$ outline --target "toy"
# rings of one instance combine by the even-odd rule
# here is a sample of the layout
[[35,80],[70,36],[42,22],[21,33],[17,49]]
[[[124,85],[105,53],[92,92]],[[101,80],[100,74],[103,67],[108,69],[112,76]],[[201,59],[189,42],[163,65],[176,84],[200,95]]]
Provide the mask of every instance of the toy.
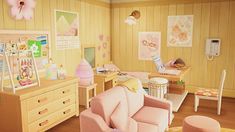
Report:
[[56,80],[57,78],[57,65],[54,63],[53,62],[51,58],[49,62],[45,67],[46,67],[46,74],[45,78],[49,80]]
[[173,59],[169,61],[165,64],[163,65],[173,67],[181,69],[181,68],[185,67],[186,64],[185,63],[181,58],[176,58],[178,59]]
[[60,79],[61,80],[66,78],[66,70],[64,69],[62,64],[61,63],[59,70],[58,68],[57,73],[58,79]]
[[[8,49],[4,49],[1,55],[2,58],[3,56],[3,63],[1,68],[2,73],[1,82],[1,88],[2,90],[5,88],[12,88],[12,90],[15,94],[16,90],[17,90],[33,86],[37,85],[40,86],[40,82],[38,73],[33,53],[31,50],[18,50],[17,48],[13,50],[14,51]],[[10,84],[11,82],[11,87],[8,86],[4,87],[4,76],[6,71],[5,70],[5,64],[7,67],[7,71],[9,76]],[[11,62],[12,59],[10,58],[17,58],[17,64],[14,63],[13,64],[18,66],[18,72],[16,73],[14,73],[14,65],[13,67],[9,64],[13,63]],[[14,80],[14,76],[15,74],[17,75],[16,78],[18,82],[18,84],[15,84]],[[34,74],[36,75],[36,80],[34,81],[33,82]],[[8,50],[10,51],[5,51]]]

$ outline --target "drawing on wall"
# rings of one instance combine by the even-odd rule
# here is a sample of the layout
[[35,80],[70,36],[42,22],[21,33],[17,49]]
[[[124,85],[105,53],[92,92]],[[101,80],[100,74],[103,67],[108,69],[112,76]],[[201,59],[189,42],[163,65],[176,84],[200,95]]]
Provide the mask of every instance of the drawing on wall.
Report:
[[103,58],[107,58],[110,54],[110,49],[108,43],[109,45],[110,37],[108,36],[106,36],[102,34],[100,34],[99,37],[100,42],[98,46],[98,50],[102,57]]
[[93,67],[94,69],[95,65],[95,47],[87,47],[89,48],[84,48],[84,56],[87,61],[88,61],[92,68]]
[[192,47],[192,43],[193,23],[193,15],[185,15],[181,16],[168,16],[168,22],[167,41],[167,45],[171,47]]
[[79,30],[79,20],[78,13],[70,12],[65,11],[55,10],[56,28],[56,49],[58,50],[71,49],[78,48],[80,47]]
[[39,41],[32,40],[28,40],[28,45],[29,49],[33,51],[35,57],[41,57],[41,42]]
[[152,60],[152,56],[156,56],[156,55],[160,56],[161,37],[161,33],[159,32],[139,32],[139,59],[142,60]]

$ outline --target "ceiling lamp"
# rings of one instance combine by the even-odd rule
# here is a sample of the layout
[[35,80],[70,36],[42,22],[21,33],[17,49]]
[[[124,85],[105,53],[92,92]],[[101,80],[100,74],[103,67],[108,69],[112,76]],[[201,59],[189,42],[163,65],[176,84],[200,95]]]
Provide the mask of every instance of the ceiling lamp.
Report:
[[140,12],[138,10],[134,10],[131,14],[131,15],[126,18],[125,23],[129,24],[130,25],[136,24],[137,19],[141,18],[140,17]]

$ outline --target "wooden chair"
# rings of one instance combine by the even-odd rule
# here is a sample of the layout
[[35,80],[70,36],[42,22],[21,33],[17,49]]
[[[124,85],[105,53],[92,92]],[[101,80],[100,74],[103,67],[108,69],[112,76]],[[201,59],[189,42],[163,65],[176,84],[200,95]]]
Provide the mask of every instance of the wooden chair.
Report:
[[219,87],[219,89],[200,89],[196,92],[195,93],[195,103],[194,108],[195,112],[197,112],[197,108],[199,105],[199,100],[201,99],[214,100],[218,101],[217,104],[217,114],[220,115],[221,111],[222,94],[223,88],[224,87],[224,83],[226,75],[226,70],[223,70],[222,73],[220,82]]

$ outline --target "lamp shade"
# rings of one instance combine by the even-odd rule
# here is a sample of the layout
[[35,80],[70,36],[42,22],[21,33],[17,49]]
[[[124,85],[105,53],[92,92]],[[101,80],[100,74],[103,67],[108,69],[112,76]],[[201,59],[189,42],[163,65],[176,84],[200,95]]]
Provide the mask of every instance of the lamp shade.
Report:
[[125,23],[129,24],[127,25],[132,25],[136,24],[138,18],[139,20],[140,16],[140,12],[138,10],[135,10],[131,13],[132,14],[125,19]]
[[90,85],[94,83],[94,75],[93,70],[89,63],[84,59],[82,59],[76,70],[76,76],[79,77],[80,80],[79,85],[85,86]]
[[125,23],[129,24],[127,25],[132,25],[136,24],[136,19],[132,16],[128,16],[126,20],[125,19]]

